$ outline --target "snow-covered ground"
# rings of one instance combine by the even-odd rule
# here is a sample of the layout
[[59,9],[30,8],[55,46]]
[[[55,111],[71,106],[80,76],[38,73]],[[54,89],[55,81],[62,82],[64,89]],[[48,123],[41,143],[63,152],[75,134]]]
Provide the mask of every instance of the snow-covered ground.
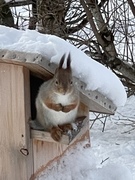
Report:
[[[125,106],[118,109],[115,115],[108,118],[106,122],[105,131],[102,133],[103,125],[99,119],[94,124],[91,130],[91,148],[84,149],[82,144],[78,144],[76,149],[68,151],[65,155],[60,161],[59,164],[56,163],[51,166],[36,179],[39,180],[134,180],[135,178],[135,96],[131,96],[127,101]],[[101,120],[104,121],[104,119]]]

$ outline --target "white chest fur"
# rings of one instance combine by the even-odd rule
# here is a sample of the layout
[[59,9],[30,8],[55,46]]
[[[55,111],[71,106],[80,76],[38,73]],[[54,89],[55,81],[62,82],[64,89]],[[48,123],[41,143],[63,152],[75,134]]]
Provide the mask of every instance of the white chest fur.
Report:
[[60,125],[68,123],[74,122],[74,121],[76,117],[77,112],[77,108],[73,110],[67,113],[66,113],[59,111],[59,112],[52,110],[47,111],[48,114],[47,115],[49,122],[51,121],[52,124],[56,126],[56,125]]
[[[45,123],[49,125],[50,123],[55,126],[58,125],[69,123],[74,121],[76,117],[78,108],[78,106],[74,109],[67,113],[61,112],[63,111],[57,111],[50,109],[43,103],[42,106],[43,104],[44,111],[44,115],[45,121],[49,121]],[[68,105],[72,103],[72,99],[69,94],[67,95],[61,95],[57,94],[54,99],[53,99],[56,104],[60,104],[59,103],[63,105],[64,106]]]
[[70,94],[65,95],[57,94],[56,95],[54,99],[55,103],[58,104],[56,103],[60,104],[64,105],[62,106],[69,105],[71,103],[71,99]]

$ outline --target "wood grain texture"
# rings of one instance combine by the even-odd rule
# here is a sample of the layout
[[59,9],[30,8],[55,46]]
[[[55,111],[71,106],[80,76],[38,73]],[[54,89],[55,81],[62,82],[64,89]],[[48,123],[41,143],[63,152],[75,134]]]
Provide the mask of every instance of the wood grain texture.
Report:
[[[28,83],[29,75],[29,71],[21,66],[10,64],[0,63],[0,155],[0,180],[28,180],[33,171],[32,165],[34,165],[30,161],[32,154],[29,136],[29,129],[27,125],[27,122],[30,116],[29,93],[29,87]],[[19,151],[22,149],[27,149],[29,153],[29,156],[25,156]]]
[[[57,142],[53,140],[50,133],[48,132],[36,130],[31,130],[31,138],[34,139],[42,141],[50,142],[57,143]],[[70,142],[70,140],[68,136],[66,135],[62,135],[62,136],[60,143],[62,144],[66,144],[67,146]]]

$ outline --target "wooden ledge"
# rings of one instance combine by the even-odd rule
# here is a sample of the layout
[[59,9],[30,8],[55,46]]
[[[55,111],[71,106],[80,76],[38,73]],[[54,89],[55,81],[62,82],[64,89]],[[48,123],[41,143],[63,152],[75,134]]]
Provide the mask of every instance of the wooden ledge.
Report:
[[[72,130],[70,134],[64,135],[62,135],[61,141],[59,143],[67,145],[71,144],[74,140],[75,139],[77,139],[83,135],[86,131],[87,128],[88,130],[88,117],[80,117],[78,118],[77,118],[75,123],[74,123],[77,128],[75,129],[77,130]],[[58,143],[57,141],[53,140],[49,132],[48,132],[41,130],[31,129],[31,138],[34,139],[41,141],[52,142]]]
[[[38,130],[33,130],[32,128],[31,133],[31,138],[42,141],[53,142],[55,142],[58,143],[54,140],[53,140],[49,132],[42,131]],[[70,143],[70,139],[68,135],[62,135],[62,137],[60,143],[68,145]]]

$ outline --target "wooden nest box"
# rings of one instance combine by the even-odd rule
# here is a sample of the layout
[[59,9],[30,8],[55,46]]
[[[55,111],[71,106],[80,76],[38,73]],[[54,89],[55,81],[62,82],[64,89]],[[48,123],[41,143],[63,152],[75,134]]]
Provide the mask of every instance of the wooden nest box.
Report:
[[82,122],[78,131],[73,137],[67,135],[63,135],[61,143],[58,143],[52,140],[49,133],[42,131],[30,129],[29,122],[30,119],[35,117],[35,108],[34,104],[35,99],[38,89],[42,82],[47,80],[51,78],[57,65],[51,63],[44,57],[38,54],[20,52],[5,50],[0,50],[0,155],[0,180],[27,180],[32,179],[52,162],[58,160],[65,151],[67,149],[75,144],[80,141],[86,140],[87,143],[90,143],[89,136],[89,111],[99,112],[102,113],[113,114],[116,108],[112,102],[97,91],[85,91],[85,84],[77,79],[76,80],[77,85],[80,92],[81,100],[78,116],[81,120],[83,116],[84,118]]

